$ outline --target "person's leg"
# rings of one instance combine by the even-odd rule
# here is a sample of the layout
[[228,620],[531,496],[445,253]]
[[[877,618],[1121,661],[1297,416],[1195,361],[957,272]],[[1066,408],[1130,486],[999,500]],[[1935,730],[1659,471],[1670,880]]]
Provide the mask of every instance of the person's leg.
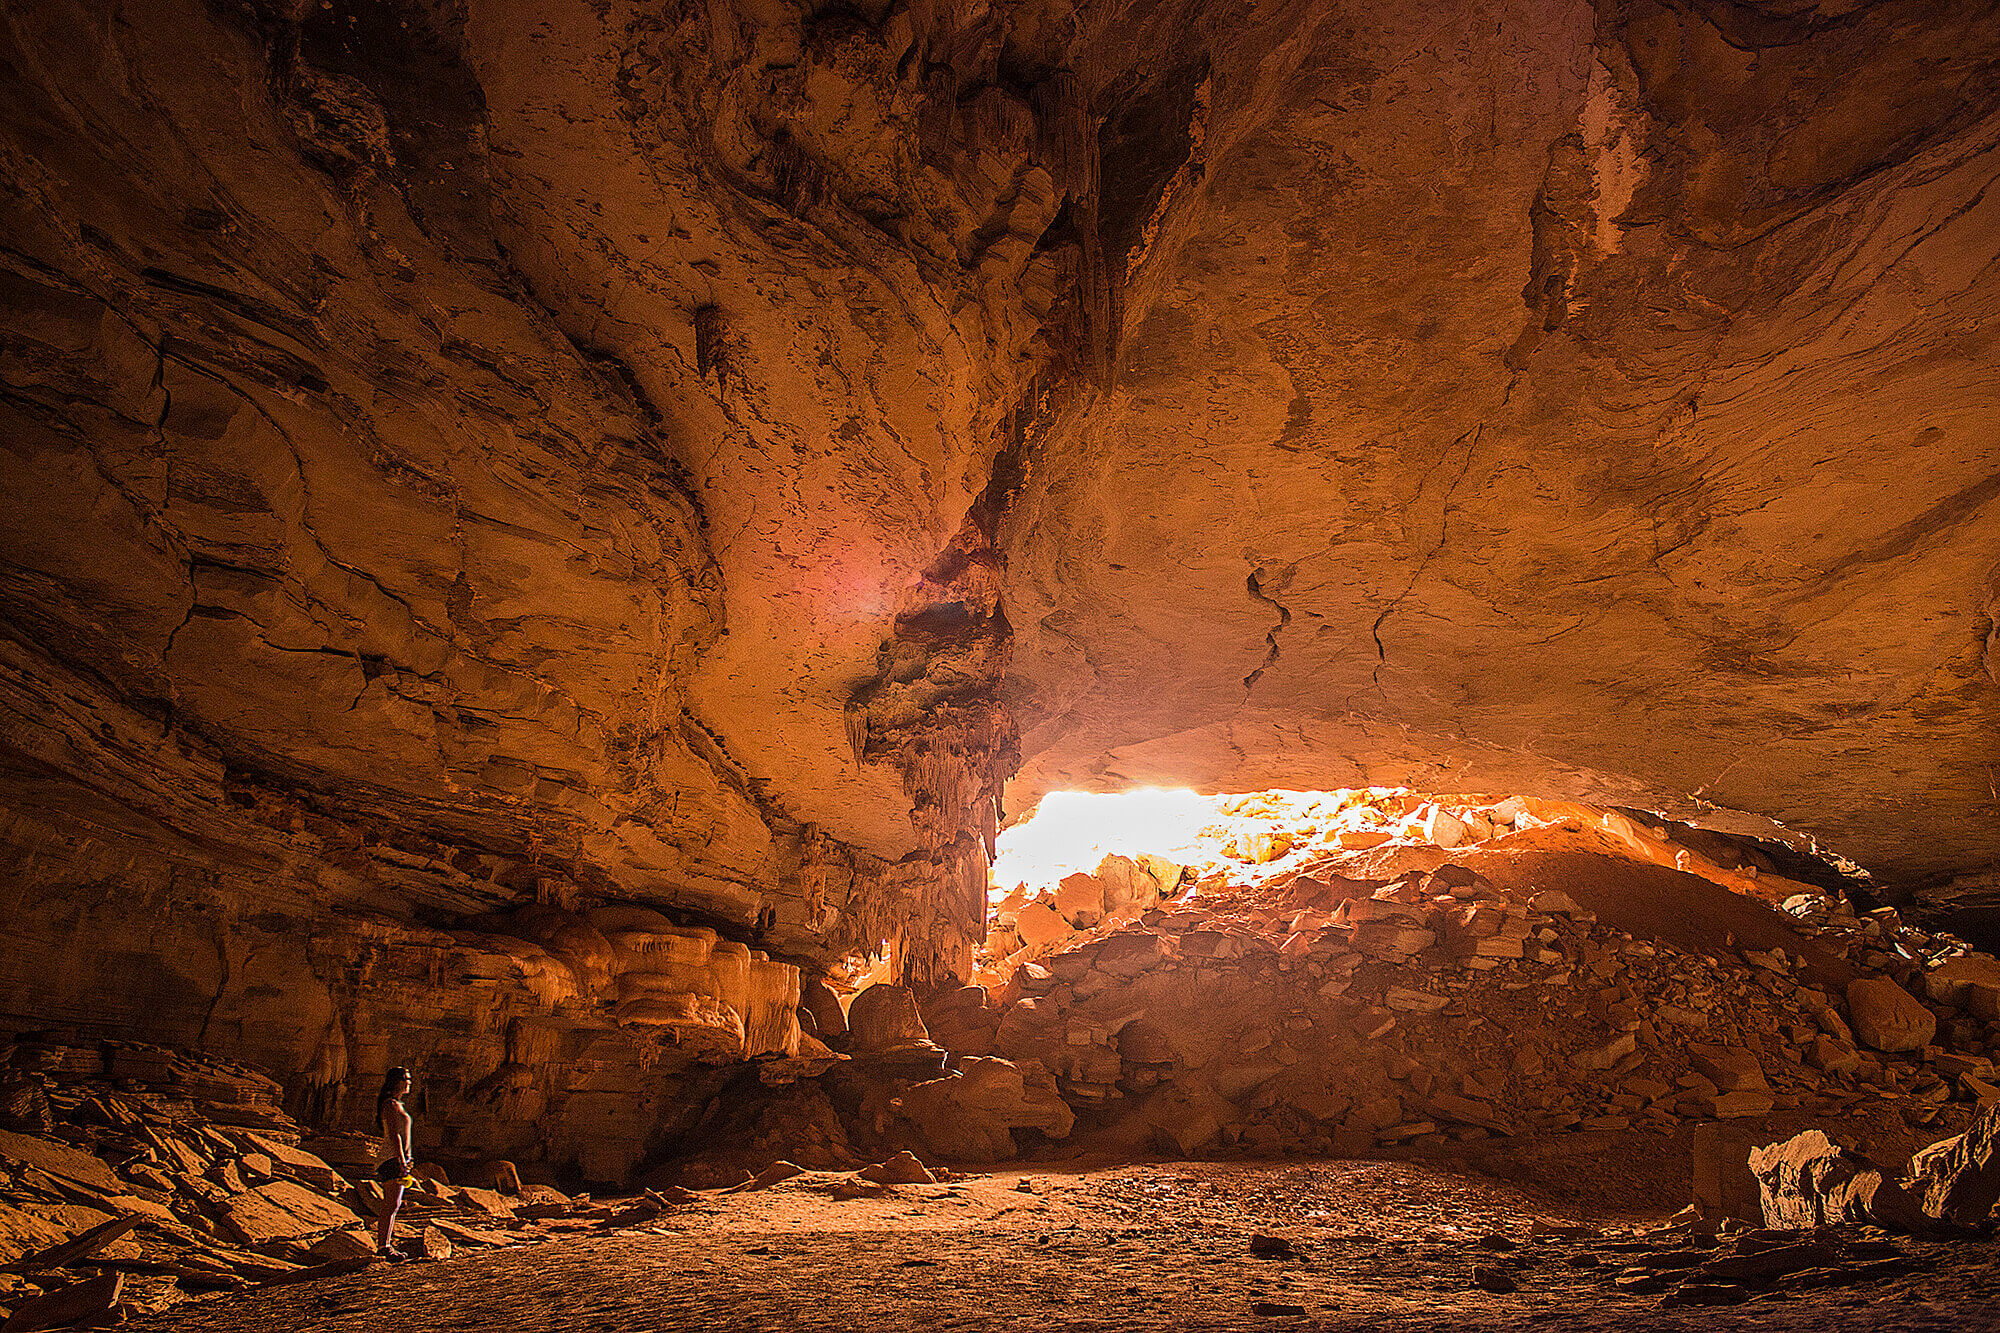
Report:
[[384,1183],[377,1230],[378,1252],[392,1249],[394,1222],[403,1197],[404,1187],[400,1182]]

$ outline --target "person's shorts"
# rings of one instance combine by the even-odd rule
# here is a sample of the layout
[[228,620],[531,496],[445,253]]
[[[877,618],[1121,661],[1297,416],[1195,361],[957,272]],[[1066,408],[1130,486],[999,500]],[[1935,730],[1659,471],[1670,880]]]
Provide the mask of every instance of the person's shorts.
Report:
[[404,1177],[405,1173],[403,1166],[399,1161],[390,1160],[379,1163],[375,1171],[375,1180],[385,1184],[400,1180]]

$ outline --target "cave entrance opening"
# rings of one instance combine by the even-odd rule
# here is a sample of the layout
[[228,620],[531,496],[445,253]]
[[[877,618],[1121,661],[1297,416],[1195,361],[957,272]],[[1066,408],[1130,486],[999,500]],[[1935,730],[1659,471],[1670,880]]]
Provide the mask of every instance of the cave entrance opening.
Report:
[[1549,855],[1588,853],[1681,871],[1774,906],[1803,890],[1816,893],[1830,882],[1815,872],[1802,884],[1781,873],[1820,863],[1772,843],[1720,835],[1640,810],[1521,795],[1426,793],[1401,786],[1222,793],[1150,788],[1114,793],[1055,791],[999,836],[989,882],[985,940],[972,981],[997,991],[1028,963],[1044,964],[1112,935],[1169,921],[1178,932],[1206,920],[1217,930],[1261,936],[1276,948],[1307,951],[1314,933],[1336,917],[1352,916],[1344,900],[1394,892],[1412,875],[1439,876],[1437,887],[1511,880]]
[[[1060,791],[1046,795],[1029,815],[1000,834],[989,881],[987,936],[975,980],[989,986],[1002,984],[1020,964],[1060,951],[1080,935],[1112,930],[1163,908],[1200,912],[1268,887],[1281,890],[1304,875],[1335,865],[1351,873],[1382,869],[1381,854],[1360,867],[1355,858],[1382,849],[1428,847],[1493,836],[1498,818],[1511,830],[1514,809],[1493,816],[1491,797],[1452,801],[1397,788],[1202,793],[1188,788],[1147,788],[1115,793]],[[1468,801],[1489,809],[1486,815],[1472,813]]]

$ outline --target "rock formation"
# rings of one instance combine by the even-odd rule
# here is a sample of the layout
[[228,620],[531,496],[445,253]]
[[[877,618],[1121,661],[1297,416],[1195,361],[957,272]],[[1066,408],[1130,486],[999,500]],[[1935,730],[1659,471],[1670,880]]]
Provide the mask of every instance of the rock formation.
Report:
[[[1175,908],[1171,863],[1091,867],[1069,896],[1009,914],[1009,949],[981,954],[995,832],[1045,791],[1161,781],[1221,790],[1409,784],[1648,810],[1830,846],[1874,871],[1870,893],[1979,913],[1996,853],[1990,742],[1999,719],[1991,366],[2000,290],[2000,35],[1983,0],[1612,6],[1144,0],[1110,6],[644,6],[625,0],[175,0],[120,7],[51,0],[0,15],[0,481],[0,1027],[69,1050],[136,1038],[267,1068],[304,1121],[351,1128],[384,1067],[421,1066],[431,1150],[593,1180],[623,1179],[739,1092],[827,1074],[897,1129],[889,1088],[836,1065],[831,990],[875,958],[924,1005],[1018,953],[1005,1008],[938,1007],[957,1054],[1011,1062],[930,1073],[904,1128],[982,1104],[1023,1134],[1060,1132],[1043,1077],[1074,1105],[1151,1092],[1181,1146],[1297,1113],[1371,1141],[1445,1123],[1599,1117],[1768,1095],[1735,1056],[1678,1092],[1627,1089],[1636,985],[1715,987],[1736,963],[1644,955],[1682,894],[1770,896],[1747,862],[1683,876],[1643,816],[1591,826],[1658,891],[1613,940],[1527,891],[1552,861],[1514,860],[1520,883],[1355,872],[1397,890],[1326,894],[1266,952]],[[1458,1087],[1368,1092],[1335,1116],[1309,1079],[1266,1106],[1172,1010],[1234,1015],[1246,969],[1278,968],[1339,1043],[1381,1042],[1536,970],[1601,963],[1593,1041],[1525,1043],[1601,1091],[1529,1109]],[[1986,972],[1862,981],[1773,934],[1775,1000],[1824,1075],[1872,1077],[1996,1017]],[[1500,810],[1434,807],[1410,815],[1439,853],[1520,827]],[[1352,827],[1346,851],[1398,856],[1387,828]],[[1285,863],[1270,830],[1239,846],[1252,865]],[[1144,1029],[1114,1018],[1121,994],[1162,1008]],[[1442,956],[1468,974],[1434,985],[1404,969]],[[1296,1053],[1306,1028],[1235,1056]]]

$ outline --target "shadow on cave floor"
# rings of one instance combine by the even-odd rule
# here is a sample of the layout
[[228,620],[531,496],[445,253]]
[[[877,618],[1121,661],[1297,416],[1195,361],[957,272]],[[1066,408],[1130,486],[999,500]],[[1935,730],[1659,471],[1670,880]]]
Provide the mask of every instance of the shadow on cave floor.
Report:
[[[1613,1279],[1648,1246],[1630,1236],[1638,1217],[1577,1207],[1554,1213],[1546,1196],[1426,1163],[1326,1161],[1302,1163],[1158,1163],[1090,1171],[1013,1169],[839,1202],[828,1196],[831,1174],[810,1172],[762,1193],[711,1199],[663,1218],[660,1227],[469,1256],[444,1264],[377,1267],[351,1277],[184,1305],[126,1327],[197,1333],[277,1333],[320,1328],[399,1329],[414,1333],[499,1326],[567,1333],[695,1329],[1440,1329],[1560,1328],[1999,1329],[2000,1270],[1986,1245],[1875,1241],[1905,1249],[1895,1275],[1841,1291],[1767,1292],[1734,1309],[1662,1310],[1660,1295],[1621,1292]],[[1519,1285],[1511,1294],[1475,1288],[1474,1266],[1501,1270]]]

